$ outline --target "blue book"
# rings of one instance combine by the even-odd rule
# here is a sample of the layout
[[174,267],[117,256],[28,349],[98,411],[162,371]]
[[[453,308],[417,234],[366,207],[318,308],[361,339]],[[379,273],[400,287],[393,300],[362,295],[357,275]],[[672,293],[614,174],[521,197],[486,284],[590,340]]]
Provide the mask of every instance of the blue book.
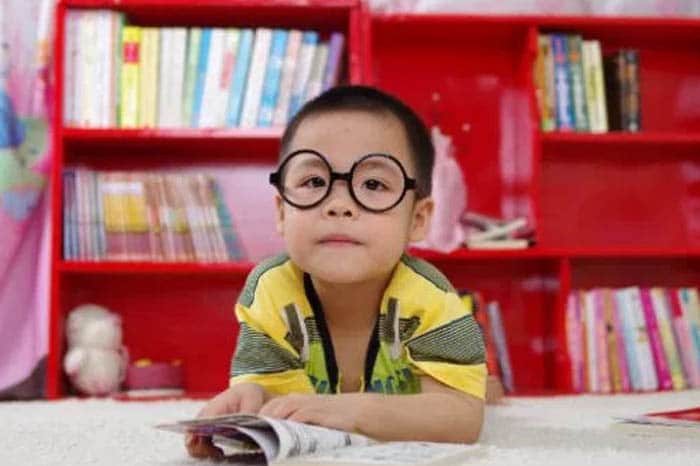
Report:
[[206,77],[206,73],[212,30],[211,28],[202,29],[200,44],[200,52],[197,64],[196,81],[194,91],[194,97],[190,124],[192,128],[198,127],[199,117],[202,105],[202,102]]
[[272,125],[275,110],[279,91],[279,85],[281,77],[282,66],[285,58],[287,42],[289,34],[287,30],[279,29],[275,29],[273,32],[270,54],[267,65],[260,104],[260,109],[258,117],[258,127],[268,127]]
[[622,328],[626,360],[632,388],[636,391],[642,390],[643,386],[641,376],[641,370],[638,357],[636,353],[636,331],[631,314],[634,310],[630,308],[631,304],[627,298],[628,295],[625,289],[615,291],[615,296],[617,311],[619,315]]
[[304,103],[304,99],[306,86],[310,72],[316,46],[318,42],[318,33],[314,31],[305,31],[303,34],[301,48],[294,75],[290,100],[288,120],[294,116]]
[[245,92],[249,68],[252,54],[252,50],[254,35],[253,29],[242,29],[240,37],[239,48],[237,52],[236,62],[234,66],[234,72],[231,83],[229,99],[227,107],[226,124],[227,127],[238,127],[240,120],[240,115]]
[[63,174],[63,256],[64,260],[73,260],[76,256],[75,252],[74,237],[73,211],[74,209],[75,180],[73,170],[65,170]]
[[554,62],[554,75],[556,103],[556,120],[558,129],[572,131],[575,127],[574,112],[572,98],[572,93],[569,69],[570,65],[568,56],[569,54],[567,36],[562,34],[551,34],[551,43]]

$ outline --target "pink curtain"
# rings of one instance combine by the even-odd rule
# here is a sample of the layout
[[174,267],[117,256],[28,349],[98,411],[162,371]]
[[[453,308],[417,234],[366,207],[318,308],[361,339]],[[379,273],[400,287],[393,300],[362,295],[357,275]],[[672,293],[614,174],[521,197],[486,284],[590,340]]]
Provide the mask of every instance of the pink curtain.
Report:
[[43,396],[42,360],[47,353],[48,333],[48,281],[50,245],[48,232],[49,180],[51,154],[49,125],[50,103],[50,54],[52,50],[53,0],[0,0],[0,398],[16,397],[23,398]]

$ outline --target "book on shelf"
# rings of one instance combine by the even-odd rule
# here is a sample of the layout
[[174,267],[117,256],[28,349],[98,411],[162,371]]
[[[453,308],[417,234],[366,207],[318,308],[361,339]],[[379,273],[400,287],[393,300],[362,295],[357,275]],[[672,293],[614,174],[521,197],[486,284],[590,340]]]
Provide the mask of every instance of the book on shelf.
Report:
[[617,417],[611,427],[615,430],[622,431],[633,435],[650,436],[663,436],[700,438],[700,406],[685,409],[670,411],[649,413],[637,416]]
[[99,261],[150,261],[161,262],[187,261],[209,263],[219,263],[242,259],[242,254],[230,213],[223,200],[220,189],[213,178],[198,173],[120,172],[101,172],[79,167],[64,171],[64,229],[64,260]]
[[93,128],[117,127],[124,128],[212,128],[284,126],[303,104],[324,90],[341,82],[344,62],[345,34],[337,31],[321,35],[316,31],[259,28],[159,27],[130,24],[125,13],[108,10],[78,10],[68,9],[65,22],[63,121],[65,126]]
[[568,296],[565,322],[568,354],[571,362],[571,378],[573,390],[579,392],[617,393],[634,391],[679,390],[689,387],[699,387],[697,374],[700,369],[697,358],[699,346],[693,339],[693,321],[697,312],[700,316],[700,306],[693,302],[698,293],[696,288],[626,287],[621,289],[599,288],[588,290],[575,290]]
[[156,428],[171,432],[212,437],[214,444],[222,448],[227,461],[248,464],[293,466],[298,465],[325,465],[348,466],[374,465],[393,466],[423,465],[427,466],[448,465],[478,457],[482,452],[480,445],[472,445],[415,441],[399,442],[378,442],[363,435],[280,419],[250,414],[231,414],[222,416],[184,420],[172,423],[157,424]]
[[584,39],[581,35],[557,32],[538,35],[538,49],[533,72],[536,99],[540,120],[540,127],[543,132],[568,131],[604,133],[610,130],[636,132],[641,130],[639,52],[635,49],[624,48],[613,52],[604,57],[600,41]]

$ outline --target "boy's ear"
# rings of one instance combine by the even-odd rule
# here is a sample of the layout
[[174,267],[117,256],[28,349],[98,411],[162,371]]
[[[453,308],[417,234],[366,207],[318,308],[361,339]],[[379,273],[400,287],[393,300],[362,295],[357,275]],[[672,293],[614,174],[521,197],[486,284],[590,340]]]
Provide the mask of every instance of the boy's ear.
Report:
[[275,217],[276,229],[278,233],[282,236],[284,235],[284,201],[278,193],[275,193]]
[[409,242],[415,242],[422,241],[428,234],[434,207],[434,202],[432,197],[427,197],[417,201],[414,207],[410,231]]

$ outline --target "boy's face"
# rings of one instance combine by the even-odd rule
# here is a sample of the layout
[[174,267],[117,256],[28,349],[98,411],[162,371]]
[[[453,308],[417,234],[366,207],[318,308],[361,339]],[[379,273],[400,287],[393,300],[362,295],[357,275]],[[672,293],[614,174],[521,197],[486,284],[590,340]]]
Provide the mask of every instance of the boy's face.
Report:
[[[399,204],[388,211],[376,213],[365,210],[354,201],[349,192],[347,182],[336,179],[328,196],[318,205],[309,209],[300,209],[288,204],[277,193],[276,198],[278,232],[283,236],[291,259],[314,277],[331,283],[346,284],[386,278],[397,263],[409,242],[422,240],[427,233],[433,204],[429,197],[416,202],[415,190],[409,190]],[[416,171],[404,129],[399,120],[392,115],[343,110],[311,115],[302,121],[289,145],[287,153],[302,149],[312,149],[324,155],[335,172],[348,173],[355,162],[367,153],[382,153],[392,155],[402,164],[409,178],[416,178]]]

